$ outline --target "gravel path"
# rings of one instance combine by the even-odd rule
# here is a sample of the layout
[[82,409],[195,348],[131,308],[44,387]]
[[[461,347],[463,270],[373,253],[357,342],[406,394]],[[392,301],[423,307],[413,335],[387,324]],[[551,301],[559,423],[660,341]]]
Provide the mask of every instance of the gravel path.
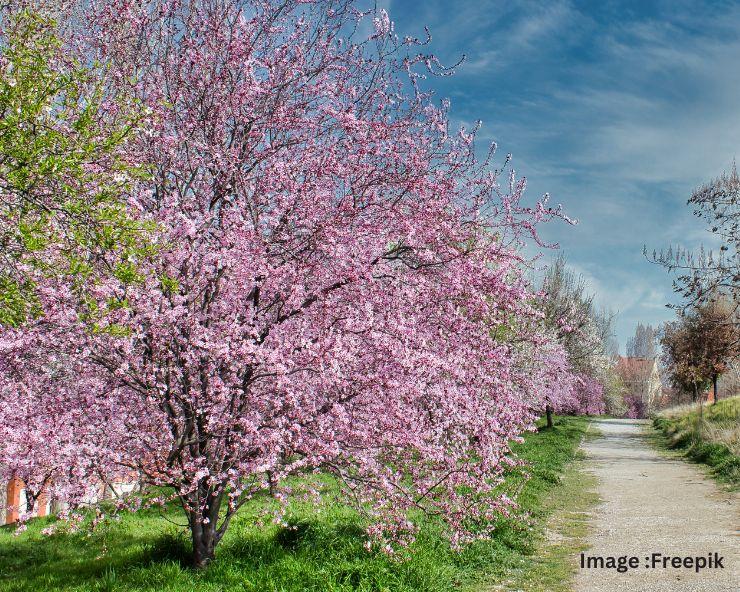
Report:
[[[739,495],[725,493],[697,467],[681,460],[663,458],[645,438],[646,420],[601,420],[593,423],[602,434],[584,445],[592,469],[599,480],[599,491],[602,501],[594,513],[587,557],[636,556],[640,566],[620,574],[614,569],[578,569],[575,585],[576,592],[626,591],[635,592],[740,592],[740,526]],[[646,563],[651,563],[653,553],[674,557],[706,557],[715,552],[724,557],[724,569],[703,569],[698,575],[693,568],[662,568],[662,559],[657,568],[646,568]]]

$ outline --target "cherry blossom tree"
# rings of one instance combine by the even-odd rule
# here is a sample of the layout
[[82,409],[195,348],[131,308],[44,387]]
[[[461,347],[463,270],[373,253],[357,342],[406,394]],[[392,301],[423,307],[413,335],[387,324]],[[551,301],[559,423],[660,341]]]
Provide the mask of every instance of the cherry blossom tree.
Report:
[[[93,498],[105,472],[98,471],[95,465],[96,455],[88,453],[91,446],[96,446],[95,433],[87,419],[87,409],[93,405],[101,384],[91,379],[84,361],[46,348],[60,342],[60,337],[51,330],[16,335],[15,339],[0,342],[0,399],[4,403],[0,409],[0,477],[4,480],[21,479],[25,493],[25,507],[18,508],[21,524],[35,512],[42,497],[60,499],[73,506]],[[97,433],[98,441],[105,434]]]
[[[131,253],[131,277],[100,277],[81,301],[72,286],[53,278],[40,293],[46,315],[27,326],[7,329],[0,335],[0,366],[4,404],[15,406],[13,393],[31,393],[45,402],[44,413],[61,420],[82,413],[68,443],[54,442],[55,459],[40,459],[35,475],[71,454],[76,480],[108,479],[131,470],[149,484],[168,487],[183,506],[192,535],[194,565],[207,566],[236,511],[261,491],[270,491],[285,501],[290,492],[285,477],[319,469],[336,475],[350,501],[372,520],[368,532],[374,545],[407,544],[415,531],[407,512],[413,508],[442,517],[455,545],[490,534],[494,517],[514,503],[495,491],[512,459],[508,444],[533,423],[532,404],[524,395],[516,344],[540,343],[532,297],[522,272],[522,244],[537,239],[536,225],[562,214],[542,201],[528,208],[522,202],[525,181],[491,167],[492,148],[482,160],[476,156],[476,129],[451,131],[445,103],[438,107],[421,87],[424,73],[449,73],[423,51],[424,41],[398,37],[385,11],[360,11],[352,2],[283,0],[151,1],[89,2],[74,38],[96,60],[111,67],[117,92],[134,98],[151,114],[150,125],[135,137],[134,150],[151,172],[130,188],[129,216],[158,228],[156,257]],[[57,496],[77,500],[72,480],[53,477]],[[7,436],[21,440],[26,432],[18,425]],[[56,360],[68,368],[61,380]]]
[[528,342],[520,351],[520,361],[519,366],[521,374],[520,382],[524,385],[523,391],[530,396],[525,399],[535,409],[541,410],[544,404],[546,427],[550,428],[554,427],[553,418],[553,413],[576,413],[578,408],[578,400],[576,394],[576,376],[573,372],[567,352],[560,342],[553,336],[544,333],[540,342]]
[[578,400],[578,409],[580,413],[588,415],[599,415],[605,413],[604,392],[604,383],[596,377],[587,375],[580,375],[577,379],[576,395]]

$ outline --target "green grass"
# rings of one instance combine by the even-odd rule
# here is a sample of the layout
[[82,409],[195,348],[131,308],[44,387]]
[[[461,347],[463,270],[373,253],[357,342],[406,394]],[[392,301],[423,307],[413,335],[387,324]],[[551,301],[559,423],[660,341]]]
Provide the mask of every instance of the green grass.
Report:
[[[530,557],[522,557],[520,569],[513,571],[506,580],[494,586],[477,590],[511,590],[531,592],[570,592],[579,553],[587,549],[586,539],[592,508],[600,501],[596,491],[597,479],[592,473],[585,471],[586,462],[582,451],[578,451],[574,461],[565,466],[559,485],[543,493],[540,522],[548,525],[544,537],[538,532],[536,552]],[[592,428],[587,437],[597,436]]]
[[[554,584],[568,580],[573,545],[569,542],[565,554],[554,553],[544,537],[544,525],[555,512],[574,505],[586,483],[577,477],[570,463],[589,422],[583,418],[559,418],[555,429],[526,435],[525,443],[517,446],[518,453],[531,464],[527,470],[533,475],[526,483],[519,468],[508,476],[506,487],[521,489],[522,520],[502,519],[493,540],[475,543],[460,553],[454,553],[440,535],[438,524],[431,520],[424,522],[410,558],[400,561],[364,550],[363,525],[352,511],[331,501],[320,512],[306,504],[293,504],[290,514],[291,529],[270,524],[260,527],[255,524],[257,514],[270,502],[263,500],[240,512],[217,551],[217,559],[208,569],[198,573],[186,567],[188,544],[184,529],[171,523],[182,519],[175,508],[128,514],[93,531],[42,536],[39,532],[54,519],[46,518],[33,521],[26,532],[16,537],[8,526],[0,530],[0,590],[11,592],[51,591],[108,592],[263,591],[267,592],[340,591],[438,592],[465,589],[499,589],[505,584],[535,590],[560,590]],[[554,587],[538,587],[549,579]]]
[[680,450],[690,459],[696,462],[705,464],[712,468],[712,473],[717,479],[734,487],[740,486],[740,396],[718,401],[716,404],[704,405],[701,409],[696,405],[684,406],[664,411],[654,419],[654,425],[664,436],[663,443],[670,448]]

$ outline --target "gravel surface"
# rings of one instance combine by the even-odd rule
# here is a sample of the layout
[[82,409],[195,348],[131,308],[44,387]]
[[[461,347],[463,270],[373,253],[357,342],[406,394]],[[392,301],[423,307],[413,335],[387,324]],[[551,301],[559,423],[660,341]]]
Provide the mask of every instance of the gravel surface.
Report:
[[[660,455],[644,437],[650,423],[645,420],[598,420],[593,423],[602,435],[583,445],[591,468],[599,480],[599,492],[602,502],[594,511],[591,534],[588,539],[591,548],[585,553],[587,557],[636,556],[640,566],[623,573],[605,568],[579,569],[575,583],[576,592],[626,591],[635,592],[740,592],[740,526],[739,495],[725,492],[696,466],[678,459],[670,459]],[[724,569],[704,569],[697,574],[694,568],[661,568],[645,568],[646,563],[651,563],[653,553],[674,557],[705,557],[715,552],[724,557]]]

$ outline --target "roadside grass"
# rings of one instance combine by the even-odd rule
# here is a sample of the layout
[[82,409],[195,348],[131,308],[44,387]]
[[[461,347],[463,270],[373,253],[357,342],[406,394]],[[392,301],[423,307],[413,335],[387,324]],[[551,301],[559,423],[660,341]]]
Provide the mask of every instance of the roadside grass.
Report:
[[[599,501],[597,490],[598,481],[594,474],[587,472],[585,454],[577,449],[574,460],[566,465],[557,486],[546,492],[541,506],[539,519],[540,524],[535,541],[535,550],[532,555],[520,557],[521,564],[518,569],[511,571],[506,578],[487,588],[477,590],[543,592],[570,592],[580,553],[588,548],[586,541],[591,510]],[[595,438],[599,433],[592,427],[588,427],[584,438]]]
[[696,462],[705,464],[712,468],[712,474],[719,480],[735,488],[740,486],[740,396],[719,400],[716,404],[705,404],[701,408],[697,405],[686,405],[665,410],[654,419],[653,423],[663,436],[662,442],[669,448],[681,451],[686,457]]
[[[173,523],[183,521],[175,506],[122,515],[119,521],[106,523],[95,530],[42,536],[41,530],[53,522],[53,517],[33,520],[27,531],[15,537],[12,526],[0,528],[0,590],[10,592],[53,591],[76,592],[232,592],[365,591],[412,592],[444,592],[453,590],[498,589],[511,583],[516,589],[562,591],[571,574],[570,563],[577,551],[574,543],[550,545],[545,537],[545,524],[555,511],[577,507],[591,495],[583,492],[586,484],[571,463],[588,425],[588,418],[558,418],[555,428],[525,435],[525,442],[514,448],[530,466],[512,470],[504,487],[520,491],[521,519],[500,519],[494,540],[477,542],[456,554],[441,536],[439,524],[433,520],[424,520],[410,556],[403,561],[364,549],[363,524],[355,513],[332,499],[319,509],[307,503],[294,503],[290,508],[288,528],[272,524],[256,525],[262,512],[273,502],[259,499],[237,516],[217,551],[217,560],[200,573],[186,566],[189,546],[185,529]],[[549,531],[573,533],[583,528],[582,517],[576,512],[567,514]],[[532,474],[525,483],[524,471]],[[333,484],[325,478],[329,492]]]

